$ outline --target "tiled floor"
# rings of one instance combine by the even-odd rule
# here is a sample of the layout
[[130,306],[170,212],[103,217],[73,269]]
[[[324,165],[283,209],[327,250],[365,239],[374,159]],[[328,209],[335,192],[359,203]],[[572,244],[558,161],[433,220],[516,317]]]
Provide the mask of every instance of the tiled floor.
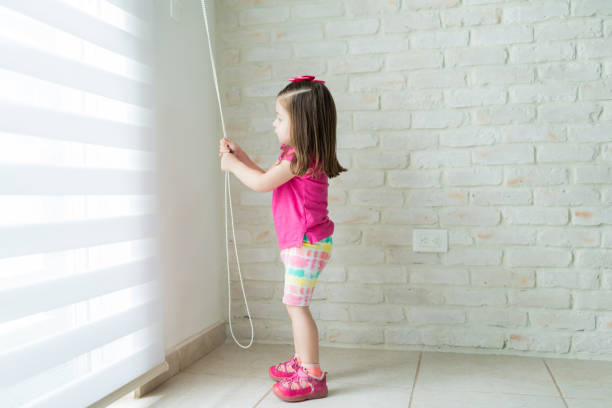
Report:
[[[612,408],[612,362],[432,352],[386,351],[334,348],[323,347],[319,352],[322,369],[328,371],[328,398],[297,403],[301,407],[342,407],[471,408]],[[250,349],[244,350],[233,344],[225,344],[209,354],[141,399],[134,399],[131,393],[109,406],[113,408],[157,408],[252,407],[265,408],[290,406],[271,392],[273,381],[267,374],[268,365],[288,359],[293,353],[293,347],[286,345],[254,344]]]

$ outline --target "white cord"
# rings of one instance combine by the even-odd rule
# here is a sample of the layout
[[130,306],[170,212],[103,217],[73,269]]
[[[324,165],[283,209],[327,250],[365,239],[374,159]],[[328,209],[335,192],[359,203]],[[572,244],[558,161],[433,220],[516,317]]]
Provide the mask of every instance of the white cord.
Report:
[[[254,337],[254,330],[252,320],[248,306],[241,273],[234,228],[233,212],[232,208],[231,199],[230,179],[228,170],[225,173],[225,190],[224,194],[225,210],[225,224],[226,246],[227,275],[228,279],[228,304],[229,312],[228,316],[231,335],[237,345],[245,349],[250,347],[253,343]],[[234,335],[232,327],[231,302],[230,270],[229,259],[229,247],[227,226],[228,216],[227,218],[228,196],[231,220],[233,240],[234,244],[240,282],[247,312],[249,319],[251,330],[251,338],[250,343],[246,346],[241,345]],[[227,138],[218,83],[210,34],[206,9],[205,0],[201,0],[203,14],[207,36],[214,80],[217,96],[222,128],[224,137]]]

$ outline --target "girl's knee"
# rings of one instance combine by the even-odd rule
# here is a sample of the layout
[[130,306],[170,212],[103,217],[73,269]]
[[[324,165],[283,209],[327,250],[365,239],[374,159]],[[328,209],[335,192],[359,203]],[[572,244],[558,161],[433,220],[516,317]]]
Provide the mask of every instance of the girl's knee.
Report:
[[286,309],[287,307],[288,313],[292,316],[297,315],[308,314],[310,313],[309,306],[298,306],[286,304]]
[[290,313],[294,311],[298,310],[299,306],[292,305],[288,304],[285,304],[286,308]]

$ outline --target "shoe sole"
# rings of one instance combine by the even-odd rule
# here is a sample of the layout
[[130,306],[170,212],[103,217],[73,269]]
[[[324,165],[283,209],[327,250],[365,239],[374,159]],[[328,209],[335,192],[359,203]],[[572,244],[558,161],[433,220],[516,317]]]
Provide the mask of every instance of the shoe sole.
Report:
[[276,396],[283,400],[287,402],[298,402],[312,399],[316,399],[323,398],[328,396],[328,390],[324,390],[323,392],[301,396],[289,397],[279,395],[275,392],[274,392]]

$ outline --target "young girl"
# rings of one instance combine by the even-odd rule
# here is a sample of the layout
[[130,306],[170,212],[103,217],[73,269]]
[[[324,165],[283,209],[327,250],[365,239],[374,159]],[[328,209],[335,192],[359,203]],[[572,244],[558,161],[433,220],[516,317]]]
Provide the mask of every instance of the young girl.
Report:
[[269,375],[278,382],[273,387],[275,394],[285,401],[299,401],[327,396],[326,372],[322,372],[319,364],[318,341],[318,330],[309,308],[315,285],[321,271],[330,259],[333,241],[334,223],[329,219],[327,210],[328,180],[347,170],[339,164],[336,155],[336,113],[334,101],[324,81],[314,80],[315,76],[306,75],[290,79],[290,83],[276,96],[276,120],[272,123],[282,149],[277,162],[265,171],[257,166],[236,143],[225,138],[220,140],[221,169],[232,173],[248,187],[259,192],[273,191],[272,211],[281,259],[285,267],[285,277],[283,302],[286,306],[292,323],[295,353],[292,359],[269,367]]

